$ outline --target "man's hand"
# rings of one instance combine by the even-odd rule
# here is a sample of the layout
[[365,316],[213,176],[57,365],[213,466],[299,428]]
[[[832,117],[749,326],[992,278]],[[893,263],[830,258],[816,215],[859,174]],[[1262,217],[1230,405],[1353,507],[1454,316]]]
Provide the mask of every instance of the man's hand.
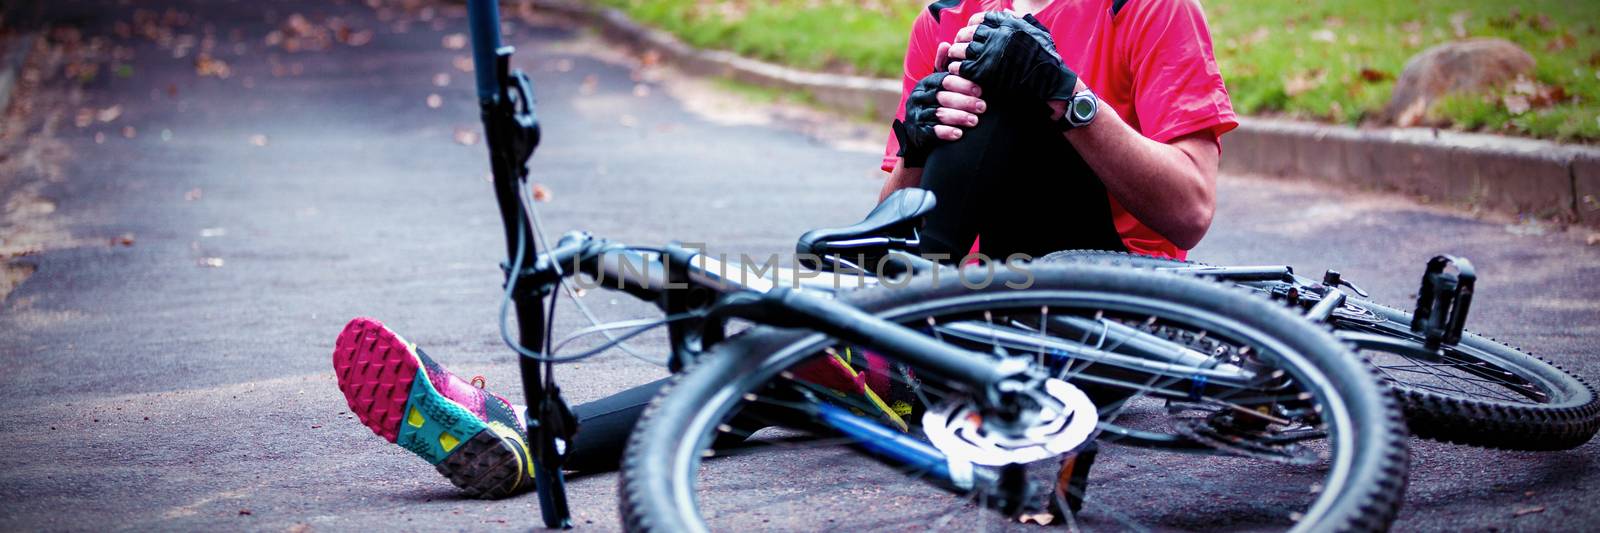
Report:
[[951,62],[946,69],[951,73],[960,75],[998,91],[1013,93],[1019,97],[1045,104],[1070,99],[1080,86],[1077,74],[1063,63],[1048,30],[1030,15],[1018,17],[1008,12],[987,12],[974,15],[969,21],[969,25],[958,32],[955,43],[949,50],[949,58],[961,60]]
[[894,130],[900,145],[901,166],[907,168],[921,168],[931,150],[944,142],[956,141],[963,136],[963,129],[975,126],[978,122],[978,116],[987,110],[987,104],[978,97],[983,93],[980,87],[963,77],[945,72],[949,59],[950,43],[940,43],[935,60],[935,72],[924,78],[915,86],[906,101],[905,121],[895,121]]

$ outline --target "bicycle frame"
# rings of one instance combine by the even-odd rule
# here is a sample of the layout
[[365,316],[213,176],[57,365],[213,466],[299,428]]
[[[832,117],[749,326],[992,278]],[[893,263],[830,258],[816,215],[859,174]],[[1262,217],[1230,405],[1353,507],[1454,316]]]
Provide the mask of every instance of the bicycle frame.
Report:
[[[529,161],[541,138],[529,79],[524,73],[510,69],[511,47],[501,47],[496,0],[468,0],[479,102],[506,242],[505,281],[518,324],[516,345],[528,415],[526,422],[542,519],[547,528],[572,527],[561,467],[578,424],[551,376],[554,360],[544,350],[550,331],[544,299],[569,277],[583,275],[660,307],[666,314],[672,353],[668,367],[676,372],[711,345],[724,339],[727,320],[736,318],[770,326],[813,330],[850,344],[913,363],[971,395],[981,407],[1007,418],[1023,408],[1010,399],[1049,378],[1031,365],[1033,357],[1001,357],[935,338],[815,293],[852,285],[889,282],[864,275],[778,268],[749,280],[746,267],[712,259],[682,245],[645,251],[578,232],[568,233],[542,253],[524,196]],[[1091,360],[1116,360],[1149,373],[1183,379],[1205,356],[1131,329],[1094,321],[1057,318],[1039,328],[1062,329],[1128,348],[1133,357],[1068,346],[1044,346],[1029,338],[1008,338],[1007,342],[1027,344],[1030,352],[1045,349]],[[817,405],[817,415],[829,428],[859,437],[876,456],[899,465],[940,465],[947,459],[937,448],[828,405]],[[1254,374],[1231,364],[1205,369],[1210,384],[1161,393],[1176,398],[1191,398],[1218,384],[1248,385]],[[1006,485],[1005,477],[961,475],[935,466],[932,481],[957,492]],[[1229,277],[1259,281],[1293,279],[1286,267],[1228,270]],[[1183,440],[1124,432],[1121,437],[1161,447],[1185,448]],[[903,265],[910,274],[938,266],[909,255]],[[958,323],[946,333],[982,337],[982,332],[963,331]],[[988,283],[974,275],[961,283]],[[738,280],[727,274],[730,265],[738,270]],[[956,268],[953,279],[970,275]]]
[[[645,301],[657,302],[669,315],[696,314],[690,319],[670,323],[674,370],[707,345],[722,340],[722,325],[731,317],[782,327],[806,327],[862,346],[918,362],[928,371],[969,387],[972,394],[989,406],[1003,406],[1001,381],[1031,379],[1025,358],[999,360],[940,342],[847,305],[780,286],[749,286],[731,281],[706,268],[706,259],[676,246],[653,258],[624,246],[577,233],[567,235],[551,250],[538,254],[533,224],[523,203],[522,190],[528,171],[526,166],[540,139],[530,80],[523,72],[510,70],[511,47],[501,46],[496,0],[469,0],[468,5],[478,96],[493,175],[494,188],[505,230],[508,262],[503,268],[518,321],[518,346],[524,353],[541,354],[548,332],[543,298],[564,277],[580,274],[617,281],[619,289]],[[524,356],[518,358],[528,410],[528,433],[535,464],[534,472],[543,523],[551,529],[572,527],[561,466],[577,424],[550,376],[552,362]],[[927,450],[913,449],[896,460],[922,462],[930,460]],[[532,266],[520,267],[523,260],[532,257]]]

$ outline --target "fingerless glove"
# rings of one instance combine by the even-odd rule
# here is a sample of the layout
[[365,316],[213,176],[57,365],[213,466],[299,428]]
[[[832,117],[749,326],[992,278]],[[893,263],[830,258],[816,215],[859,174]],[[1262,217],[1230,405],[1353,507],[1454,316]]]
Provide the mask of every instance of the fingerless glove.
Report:
[[968,58],[960,63],[959,75],[983,87],[986,93],[1007,95],[1042,104],[1051,100],[1070,100],[1079,77],[1060,58],[1048,29],[1030,15],[1020,17],[1000,12],[988,12],[975,32],[966,54]]
[[902,158],[902,166],[908,168],[922,168],[930,152],[937,146],[945,142],[935,135],[934,126],[939,124],[936,112],[939,106],[936,95],[940,91],[947,72],[935,72],[922,79],[913,88],[906,101],[904,119],[894,121],[893,130],[899,143],[898,155]]

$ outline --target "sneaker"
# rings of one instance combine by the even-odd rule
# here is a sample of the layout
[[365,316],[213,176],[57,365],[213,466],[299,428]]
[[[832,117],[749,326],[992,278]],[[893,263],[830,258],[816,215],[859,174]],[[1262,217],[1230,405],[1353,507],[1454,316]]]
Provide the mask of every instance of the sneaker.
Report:
[[803,363],[793,369],[794,379],[814,391],[824,392],[822,399],[847,405],[859,415],[874,416],[903,431],[910,429],[906,419],[914,414],[918,404],[912,389],[909,369],[882,356],[866,350],[845,346],[838,349],[829,349],[819,356]]
[[526,444],[525,424],[508,401],[446,371],[417,347],[372,318],[354,318],[338,337],[333,353],[333,365],[339,385],[351,409],[372,432],[421,456],[468,495],[486,498],[500,498],[533,488],[531,455]]

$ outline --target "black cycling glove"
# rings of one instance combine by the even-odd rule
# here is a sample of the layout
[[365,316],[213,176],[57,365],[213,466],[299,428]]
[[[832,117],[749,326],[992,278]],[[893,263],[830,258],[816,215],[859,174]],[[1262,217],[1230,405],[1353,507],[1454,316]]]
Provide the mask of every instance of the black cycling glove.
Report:
[[903,159],[902,166],[908,168],[922,168],[930,152],[937,146],[945,142],[935,135],[934,126],[940,124],[935,112],[939,107],[936,96],[939,91],[943,90],[942,84],[948,72],[935,72],[922,79],[913,88],[906,101],[904,121],[896,120],[892,125],[895,136],[899,143],[898,155]]
[[981,25],[977,27],[966,54],[968,59],[960,62],[959,75],[974,82],[988,91],[1008,94],[1042,103],[1052,100],[1071,100],[1078,80],[1077,74],[1066,66],[1058,54],[1049,30],[1029,14],[1020,18],[1001,12],[987,12]]

